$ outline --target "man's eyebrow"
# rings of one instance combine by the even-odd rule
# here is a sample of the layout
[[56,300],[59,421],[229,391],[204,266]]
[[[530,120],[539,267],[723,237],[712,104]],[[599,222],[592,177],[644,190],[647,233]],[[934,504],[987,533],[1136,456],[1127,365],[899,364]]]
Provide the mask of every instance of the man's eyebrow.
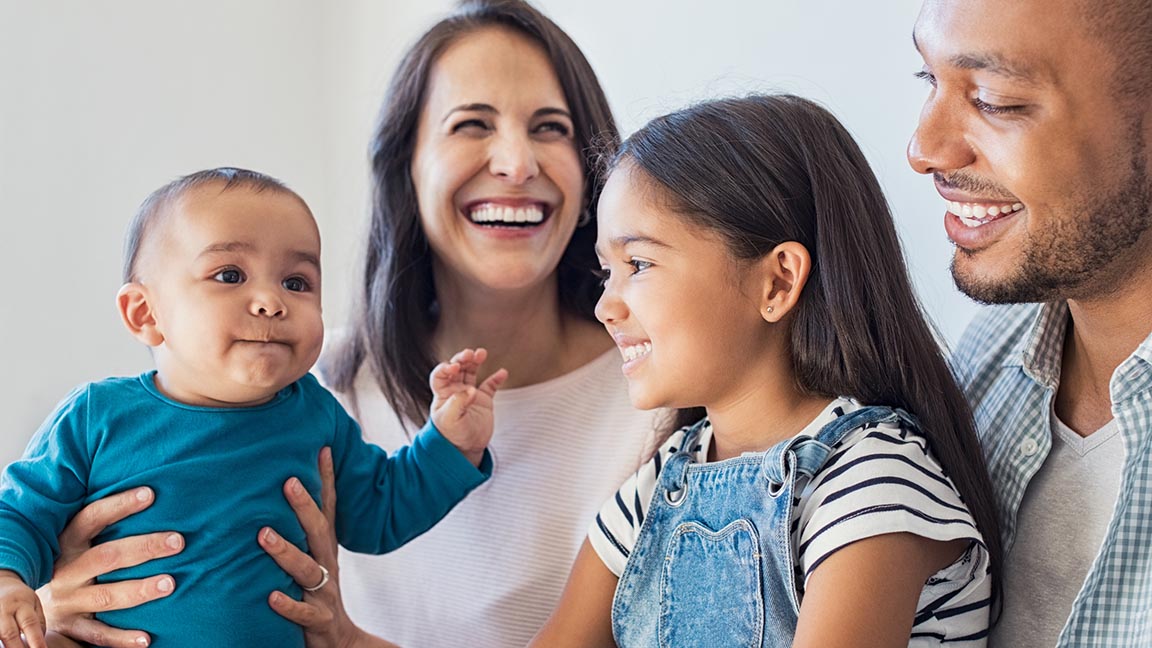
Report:
[[[946,61],[949,65],[958,69],[984,71],[1029,85],[1039,85],[1041,78],[1034,68],[1012,60],[996,51],[986,53],[963,53],[950,56]],[[915,49],[923,55],[914,31],[912,37]]]

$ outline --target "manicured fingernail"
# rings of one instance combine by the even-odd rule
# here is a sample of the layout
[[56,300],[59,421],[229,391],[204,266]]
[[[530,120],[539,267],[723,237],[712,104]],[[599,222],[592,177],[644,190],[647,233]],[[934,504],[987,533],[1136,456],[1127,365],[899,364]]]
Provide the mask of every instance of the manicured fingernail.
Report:
[[157,584],[157,589],[161,592],[171,592],[174,587],[174,583],[172,579],[168,577],[166,577],[159,580]]
[[271,546],[275,546],[279,543],[279,538],[277,534],[270,528],[266,528],[263,533],[265,542]]
[[179,534],[172,533],[166,537],[165,544],[170,548],[175,549],[179,549],[182,545],[182,540]]
[[[151,500],[151,495],[150,490],[146,488],[139,488],[135,493],[135,497],[137,501],[142,503]],[[137,641],[139,642],[139,638]],[[146,639],[143,641],[147,641]]]

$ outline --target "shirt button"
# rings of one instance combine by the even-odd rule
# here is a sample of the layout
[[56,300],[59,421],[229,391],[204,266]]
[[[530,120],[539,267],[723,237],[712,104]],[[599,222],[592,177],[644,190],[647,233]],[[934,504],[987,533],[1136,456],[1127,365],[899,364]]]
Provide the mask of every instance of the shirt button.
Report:
[[1019,444],[1019,450],[1021,454],[1027,457],[1035,455],[1039,449],[1038,443],[1033,438],[1028,438]]

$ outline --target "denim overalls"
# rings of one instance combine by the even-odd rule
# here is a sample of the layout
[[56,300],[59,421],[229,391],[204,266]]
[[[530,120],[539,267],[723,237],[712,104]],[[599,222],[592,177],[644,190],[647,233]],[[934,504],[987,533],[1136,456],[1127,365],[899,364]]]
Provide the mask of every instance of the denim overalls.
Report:
[[904,411],[872,405],[841,416],[824,426],[815,437],[799,436],[781,442],[764,453],[747,454],[712,464],[696,464],[691,452],[705,421],[700,421],[687,432],[682,448],[671,457],[660,474],[650,507],[617,588],[612,609],[613,634],[619,647],[656,646],[671,648],[720,647],[788,648],[792,643],[798,619],[799,603],[797,585],[801,580],[792,543],[791,524],[793,505],[801,490],[822,467],[835,444],[850,431],[872,423],[904,420],[914,426],[916,421]]

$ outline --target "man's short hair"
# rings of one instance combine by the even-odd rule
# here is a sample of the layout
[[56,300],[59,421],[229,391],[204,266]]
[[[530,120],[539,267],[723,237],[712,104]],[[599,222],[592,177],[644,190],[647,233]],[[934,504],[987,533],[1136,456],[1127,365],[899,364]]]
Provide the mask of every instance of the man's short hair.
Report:
[[1091,36],[1103,40],[1114,55],[1117,69],[1114,81],[1116,98],[1126,101],[1135,101],[1145,108],[1152,97],[1152,0],[1078,0],[1079,12]]
[[126,235],[123,262],[123,283],[138,281],[138,259],[147,239],[173,204],[190,191],[212,184],[222,184],[221,193],[237,188],[243,188],[258,192],[268,190],[287,193],[300,198],[282,182],[272,177],[255,171],[231,167],[219,167],[195,172],[176,179],[151,193],[140,206],[132,220]]

